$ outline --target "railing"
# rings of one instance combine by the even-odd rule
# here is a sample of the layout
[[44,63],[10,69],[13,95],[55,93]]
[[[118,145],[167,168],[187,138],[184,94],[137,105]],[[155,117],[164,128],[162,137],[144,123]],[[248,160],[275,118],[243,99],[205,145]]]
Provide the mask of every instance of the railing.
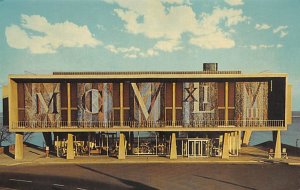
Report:
[[11,125],[12,128],[33,128],[31,129],[38,128],[112,128],[117,127],[140,128],[164,128],[164,127],[168,128],[172,127],[177,128],[175,127],[190,128],[215,128],[220,127],[218,128],[226,127],[224,128],[233,127],[284,127],[285,125],[284,120],[226,120],[228,121],[222,120],[210,120],[206,121],[202,120],[197,121],[187,122],[180,120],[175,121],[145,121],[141,122],[135,121],[122,121],[124,122],[116,121],[73,121],[69,122],[65,121],[57,121],[53,122],[49,121],[24,121],[12,122]]
[[148,75],[155,74],[162,74],[160,75],[169,74],[241,74],[241,71],[120,71],[104,72],[106,71],[99,72],[95,71],[97,72],[53,72],[53,75],[145,75],[150,74]]

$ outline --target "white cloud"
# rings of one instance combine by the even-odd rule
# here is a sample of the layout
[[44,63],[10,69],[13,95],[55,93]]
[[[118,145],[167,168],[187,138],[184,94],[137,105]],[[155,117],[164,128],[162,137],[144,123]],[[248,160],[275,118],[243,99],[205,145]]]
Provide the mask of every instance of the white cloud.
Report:
[[275,33],[277,33],[288,28],[288,26],[280,26],[278,27],[272,31]]
[[265,23],[261,24],[257,24],[255,25],[255,29],[260,30],[266,30],[271,28],[271,26],[267,24],[263,24]]
[[139,48],[133,46],[129,47],[117,47],[111,44],[104,47],[111,52],[115,54],[119,54],[123,55],[123,57],[127,58],[131,58],[146,57],[150,57],[157,56],[159,53],[153,49],[148,49],[147,51],[143,51]]
[[232,6],[234,6],[243,5],[244,4],[243,0],[225,0],[225,2]]
[[[229,48],[233,48],[235,46],[235,42],[232,38],[230,34],[234,31],[231,27],[236,25],[241,22],[247,21],[247,17],[243,16],[242,10],[229,9],[223,8],[225,9],[215,8],[212,14],[207,14],[203,13],[201,18],[202,18],[197,27],[197,30],[193,31],[194,37],[190,38],[189,42],[194,45],[207,49]],[[225,25],[228,29],[228,33],[218,25],[223,21]]]
[[145,55],[143,55],[147,57],[148,56],[152,57],[153,56],[157,56],[158,54],[158,52],[152,49],[148,49]]
[[281,39],[282,38],[284,37],[289,33],[285,30],[289,27],[285,25],[286,26],[279,26],[273,30],[274,35],[275,34],[278,33]]
[[250,45],[250,49],[252,50],[256,50],[258,47],[255,45]]
[[284,46],[281,44],[261,44],[257,45],[253,45],[245,46],[240,46],[246,48],[250,48],[252,50],[264,49],[275,48],[281,48]]
[[191,4],[189,0],[161,0],[162,3],[175,4]]
[[[188,1],[178,0],[163,0],[164,4],[161,1],[147,0],[142,1],[138,0],[129,0],[125,1],[121,0],[106,0],[106,2],[118,4],[119,7],[114,10],[118,17],[124,21],[124,26],[127,32],[134,34],[141,34],[151,39],[157,40],[156,46],[154,48],[164,51],[171,52],[175,50],[179,50],[175,44],[181,42],[182,34],[188,34],[189,43],[204,48],[212,49],[219,48],[231,48],[235,46],[235,43],[230,33],[236,30],[232,27],[247,20],[241,9],[214,8],[211,14],[203,13],[201,15],[197,16],[193,9],[189,6]],[[164,2],[177,2],[171,6],[165,7]]]
[[171,52],[179,50],[180,50],[184,47],[179,46],[179,41],[175,40],[166,40],[164,41],[159,41],[155,44],[154,49],[155,49],[167,52]]
[[125,54],[124,57],[130,58],[134,58],[132,59],[137,58],[137,54]]
[[224,33],[220,32],[215,32],[217,33],[211,33],[211,34],[190,39],[190,43],[194,45],[198,46],[205,49],[210,49],[227,48],[231,48],[235,46],[235,41],[227,37]]
[[104,31],[107,29],[102,25],[98,24],[96,25],[97,29]]
[[[159,2],[151,0],[152,1],[147,1],[148,3],[143,4],[144,1],[138,1],[137,4],[142,3],[143,8],[139,9],[140,6],[135,4],[124,7],[126,9],[115,9],[116,14],[125,22],[125,27],[128,32],[135,34],[144,34],[146,37],[154,39],[160,38],[173,39],[179,39],[182,33],[186,32],[190,29],[195,27],[197,23],[195,18],[196,16],[192,9],[186,5],[174,6],[170,8],[168,13],[165,13],[164,6]],[[142,22],[138,22],[138,18],[143,18]],[[148,7],[152,7],[154,9],[149,9]]]
[[8,45],[13,48],[20,49],[29,49],[31,53],[36,54],[55,53],[59,47],[80,47],[87,46],[94,47],[100,44],[101,42],[94,38],[86,25],[80,26],[68,21],[61,23],[56,23],[52,24],[47,21],[46,18],[38,15],[34,15],[30,16],[26,15],[21,15],[21,20],[22,22],[20,26],[16,25],[12,25],[6,28],[5,32]]
[[280,38],[281,38],[285,37],[288,33],[289,32],[280,31]]
[[266,48],[264,49],[269,48],[274,48],[276,46],[274,45],[270,45],[262,44],[257,47],[262,48]]
[[132,46],[128,48],[118,48],[113,45],[109,45],[105,46],[105,48],[112,52],[116,54],[119,53],[127,53],[140,52],[141,50],[139,48]]

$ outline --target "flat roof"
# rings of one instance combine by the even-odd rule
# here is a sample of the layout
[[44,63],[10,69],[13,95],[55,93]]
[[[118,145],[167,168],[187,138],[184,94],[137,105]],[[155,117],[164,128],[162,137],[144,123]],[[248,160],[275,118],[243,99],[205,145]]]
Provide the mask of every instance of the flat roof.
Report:
[[18,81],[23,79],[26,80],[44,79],[45,80],[71,80],[73,79],[77,80],[84,79],[221,79],[225,78],[230,79],[260,78],[285,78],[289,75],[286,73],[265,73],[247,74],[243,74],[238,71],[216,71],[212,72],[198,71],[173,71],[175,72],[170,71],[162,72],[150,71],[148,72],[59,72],[52,74],[11,74],[8,76],[10,79]]

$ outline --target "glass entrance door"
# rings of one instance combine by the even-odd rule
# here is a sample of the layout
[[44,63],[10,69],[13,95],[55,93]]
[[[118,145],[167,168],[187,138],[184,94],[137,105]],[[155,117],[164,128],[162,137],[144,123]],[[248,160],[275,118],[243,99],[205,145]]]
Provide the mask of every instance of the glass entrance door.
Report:
[[209,146],[208,144],[209,140],[207,139],[189,139],[188,142],[188,157],[208,157],[209,150]]

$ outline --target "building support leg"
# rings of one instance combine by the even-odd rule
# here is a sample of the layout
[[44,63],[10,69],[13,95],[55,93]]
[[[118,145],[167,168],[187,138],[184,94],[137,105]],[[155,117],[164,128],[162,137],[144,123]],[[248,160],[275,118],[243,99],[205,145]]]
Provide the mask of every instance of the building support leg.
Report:
[[244,146],[248,146],[249,144],[252,132],[253,131],[248,130],[250,131],[245,131],[244,133],[243,140],[243,144]]
[[23,137],[23,133],[16,133],[15,138],[15,159],[18,160],[22,160],[23,158],[24,152]]
[[223,145],[222,154],[222,159],[229,159],[229,143],[230,133],[226,133],[228,132],[224,133]]
[[171,146],[170,155],[170,159],[177,159],[177,153],[176,138],[176,133],[173,132],[172,134],[171,141]]
[[72,133],[68,133],[67,146],[67,159],[74,159],[74,144],[73,135]]
[[277,137],[276,138],[275,147],[275,153],[274,158],[277,159],[281,159],[281,137],[280,130],[276,131],[273,132],[273,136]]
[[126,144],[125,140],[126,142],[125,138],[125,134],[124,133],[120,133],[119,142],[119,146],[118,159],[125,159],[126,156],[125,151],[125,142]]
[[238,133],[238,149],[241,150],[241,143],[242,145],[241,141],[242,143],[241,138],[241,131],[236,132]]
[[236,152],[235,145],[235,136],[234,132],[231,132],[229,138],[231,139],[230,142],[229,151],[230,155],[235,155],[235,150]]
[[238,148],[239,150],[238,145],[238,132],[234,132],[233,135],[234,146],[233,144],[234,148],[234,154],[237,155],[238,155]]
[[240,142],[239,137],[240,139],[239,134],[239,132],[237,131],[233,134],[235,134],[234,141],[235,139],[235,152],[238,157],[239,154],[240,146]]

